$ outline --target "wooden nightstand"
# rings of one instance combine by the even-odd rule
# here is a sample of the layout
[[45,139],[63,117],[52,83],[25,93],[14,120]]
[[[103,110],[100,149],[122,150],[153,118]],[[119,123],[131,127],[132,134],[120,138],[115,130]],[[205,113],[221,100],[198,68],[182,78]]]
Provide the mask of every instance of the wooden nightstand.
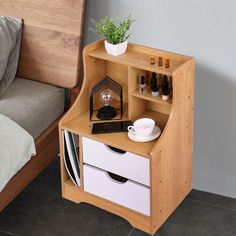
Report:
[[[61,171],[62,193],[63,197],[78,203],[86,202],[123,217],[135,227],[153,235],[192,189],[193,122],[194,98],[194,59],[190,57],[136,45],[130,43],[126,54],[116,57],[108,55],[105,51],[102,41],[98,41],[86,47],[83,52],[84,66],[84,77],[82,89],[74,104],[60,122],[59,126],[61,155],[63,157],[62,130],[67,130],[79,136],[79,148],[81,179],[81,186],[77,187],[73,184],[64,167],[63,158],[61,159]],[[129,139],[126,133],[118,133],[91,135],[92,124],[89,118],[89,99],[91,88],[105,76],[109,76],[123,86],[124,100],[124,109],[123,120],[135,120],[141,117],[149,117],[155,120],[162,131],[161,136],[156,140],[144,143],[135,142]],[[142,73],[149,77],[152,72],[169,76],[172,93],[171,99],[165,101],[158,97],[151,96],[149,92],[142,94],[138,93],[138,78]],[[163,58],[163,66],[150,65],[150,57]],[[109,172],[127,178],[125,182],[121,183],[113,179]],[[114,147],[126,151],[122,154],[116,153],[108,147]],[[165,59],[169,59],[169,68],[165,67]]]

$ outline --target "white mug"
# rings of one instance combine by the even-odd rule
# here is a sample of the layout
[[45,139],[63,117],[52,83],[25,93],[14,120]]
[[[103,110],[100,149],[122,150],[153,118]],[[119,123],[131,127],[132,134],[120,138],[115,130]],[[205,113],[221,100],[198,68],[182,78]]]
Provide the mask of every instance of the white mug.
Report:
[[153,132],[155,125],[155,121],[153,119],[147,118],[143,118],[136,120],[133,124],[133,126],[128,126],[128,128],[127,128],[129,132],[139,137],[147,137]]

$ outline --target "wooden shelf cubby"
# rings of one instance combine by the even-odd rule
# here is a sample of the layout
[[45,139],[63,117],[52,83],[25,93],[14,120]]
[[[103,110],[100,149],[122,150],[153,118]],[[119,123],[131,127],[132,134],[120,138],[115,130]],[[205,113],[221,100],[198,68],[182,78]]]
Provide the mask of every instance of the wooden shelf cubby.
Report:
[[[83,202],[89,203],[125,218],[133,226],[153,235],[192,189],[192,164],[193,140],[194,83],[194,67],[195,63],[192,57],[141,46],[129,43],[126,54],[115,57],[107,54],[104,48],[104,44],[102,40],[86,46],[83,52],[84,70],[84,78],[81,90],[74,104],[60,122],[59,127],[61,153],[63,155],[62,136],[62,130],[67,130],[79,136],[80,153],[81,188],[74,186],[65,169],[63,159],[61,154],[61,172],[62,192],[63,197],[78,203]],[[83,139],[87,139],[120,149],[135,156],[138,162],[144,159],[151,166],[148,170],[150,177],[148,183],[143,188],[149,190],[150,212],[146,214],[109,200],[86,191],[84,175],[84,165],[89,164],[84,161]],[[89,118],[89,98],[92,87],[106,76],[110,77],[121,85],[123,89],[124,110],[122,120],[136,120],[143,117],[153,118],[161,130],[161,135],[153,141],[140,143],[130,140],[125,132],[93,135],[91,131],[93,122]],[[157,73],[159,84],[163,75],[168,76],[171,90],[171,98],[165,102],[160,96],[156,97],[151,96],[148,83],[146,93],[141,95],[138,91],[138,82],[141,75],[145,75],[149,84],[151,72]],[[150,65],[150,57],[158,58],[163,57],[163,66]],[[170,68],[165,68],[165,59],[170,60]],[[93,159],[102,158],[94,153]],[[142,176],[142,169],[135,174]],[[134,164],[128,168],[135,168]],[[110,171],[104,169],[101,171]]]
[[147,90],[146,94],[140,94],[138,89],[135,90],[135,91],[131,93],[132,96],[145,100],[147,100],[161,105],[171,108],[172,100],[171,98],[165,101],[166,100],[162,100],[161,96],[159,96],[155,97],[150,94],[150,90]]

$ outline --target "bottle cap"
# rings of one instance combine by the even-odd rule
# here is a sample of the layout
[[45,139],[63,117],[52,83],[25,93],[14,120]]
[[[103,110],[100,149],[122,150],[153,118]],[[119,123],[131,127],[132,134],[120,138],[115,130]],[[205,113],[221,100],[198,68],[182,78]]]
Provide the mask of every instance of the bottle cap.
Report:
[[169,98],[169,94],[167,95],[162,95],[162,100],[168,100]]
[[159,96],[159,91],[151,91],[152,96]]

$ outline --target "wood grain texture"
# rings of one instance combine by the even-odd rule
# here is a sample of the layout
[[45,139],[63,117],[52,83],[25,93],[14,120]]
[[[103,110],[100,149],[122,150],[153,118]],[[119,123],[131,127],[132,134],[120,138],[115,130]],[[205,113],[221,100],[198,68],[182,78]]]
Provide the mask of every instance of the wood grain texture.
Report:
[[[123,217],[127,220],[135,227],[154,235],[155,233],[190,191],[192,187],[192,171],[193,137],[194,83],[194,69],[195,63],[193,58],[160,50],[143,47],[138,45],[130,44],[128,52],[121,56],[113,57],[105,53],[103,47],[103,41],[98,41],[86,47],[83,52],[84,62],[84,78],[81,92],[72,107],[60,122],[60,130],[65,129],[82,136],[90,138],[121,149],[141,155],[144,158],[149,158],[151,162],[150,168],[151,196],[151,216],[142,220],[138,212],[131,211],[106,200],[87,193],[80,189],[73,186],[62,164],[62,193],[64,197],[76,202],[88,202]],[[89,120],[88,103],[91,87],[108,73],[113,75],[117,82],[122,84],[127,83],[124,89],[128,104],[127,118],[133,120],[142,117],[148,117],[154,119],[161,128],[162,132],[161,136],[157,139],[146,143],[139,143],[129,140],[126,133],[105,134],[91,135],[91,128],[92,124]],[[172,99],[164,101],[159,98],[154,98],[148,95],[141,95],[135,92],[137,88],[137,78],[143,73],[147,75],[153,71],[165,74],[172,77]],[[170,68],[160,68],[156,66],[150,65],[149,60],[150,56],[170,58]]]
[[[81,45],[83,37],[84,20],[86,0],[0,0],[0,15],[13,16],[18,16],[24,20],[23,34],[18,72],[18,76],[67,88],[71,88],[77,85],[81,70]],[[0,193],[0,212],[4,209],[58,154],[59,149],[58,140],[58,119],[35,140],[36,144],[37,155],[30,160],[9,182],[6,186]],[[74,101],[75,94],[78,94],[79,89],[74,89],[71,95],[71,105]]]
[[84,24],[85,4],[86,0],[55,0],[51,1],[41,0],[0,0],[0,15],[17,16],[23,19],[24,23],[22,39],[22,44],[20,56],[19,67],[17,74],[20,77],[39,81],[67,88],[71,88],[77,85],[81,71],[81,52]]
[[194,59],[191,59],[176,71],[173,77],[173,103],[171,113],[165,129],[162,135],[154,147],[151,153],[152,158],[151,167],[151,186],[152,223],[151,233],[154,233],[165,221],[191,190],[192,188],[192,166],[193,144],[193,121],[194,99]]

